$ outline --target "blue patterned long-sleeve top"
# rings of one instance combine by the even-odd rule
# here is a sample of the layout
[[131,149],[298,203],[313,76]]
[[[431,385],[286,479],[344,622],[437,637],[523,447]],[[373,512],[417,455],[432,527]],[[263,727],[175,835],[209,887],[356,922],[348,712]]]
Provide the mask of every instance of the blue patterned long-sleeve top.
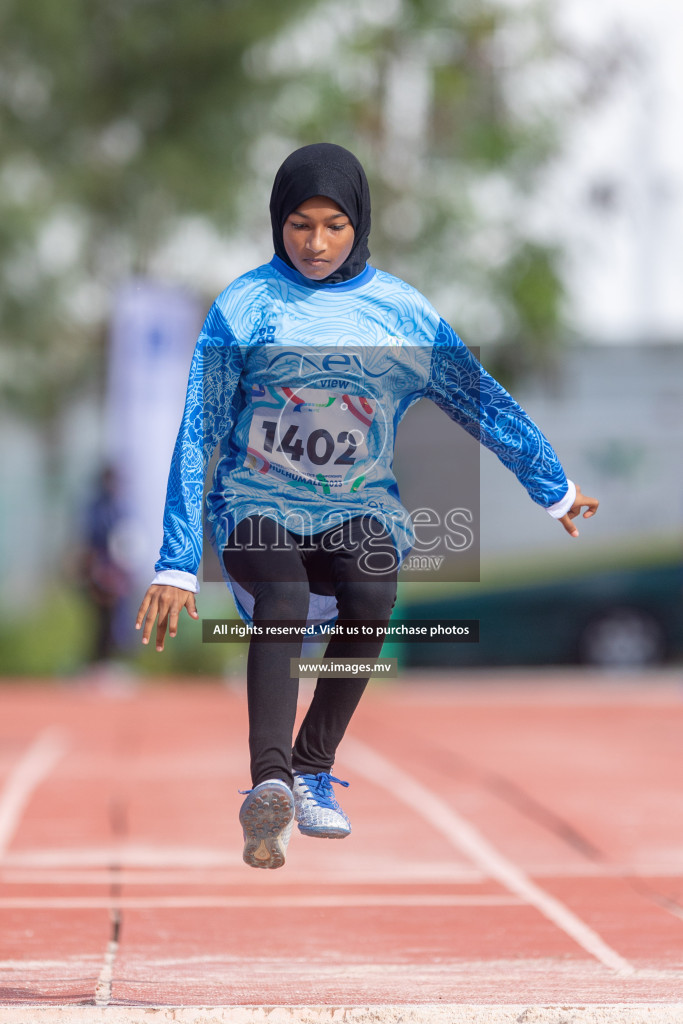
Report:
[[[357,277],[337,284],[311,281],[276,258],[235,280],[215,301],[202,328],[191,364],[185,409],[173,454],[164,517],[164,538],[154,580],[197,591],[196,576],[202,553],[203,522],[202,501],[207,466],[217,446],[220,450],[206,507],[211,542],[220,555],[236,523],[251,515],[268,515],[300,535],[320,532],[347,518],[370,514],[381,520],[394,542],[400,562],[415,542],[409,513],[402,505],[392,466],[397,426],[408,408],[424,396],[431,399],[513,471],[534,501],[559,517],[572,505],[575,492],[548,440],[516,401],[487,373],[457,335],[417,290],[398,278],[369,266]],[[249,619],[249,596],[232,586],[239,610]]]

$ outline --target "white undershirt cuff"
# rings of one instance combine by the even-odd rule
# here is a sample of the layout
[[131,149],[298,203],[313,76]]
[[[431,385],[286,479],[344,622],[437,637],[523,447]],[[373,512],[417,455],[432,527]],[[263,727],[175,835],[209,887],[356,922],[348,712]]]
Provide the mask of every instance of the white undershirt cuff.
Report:
[[200,589],[196,575],[189,572],[178,570],[167,569],[158,571],[152,581],[152,585],[167,585],[176,587],[197,594]]

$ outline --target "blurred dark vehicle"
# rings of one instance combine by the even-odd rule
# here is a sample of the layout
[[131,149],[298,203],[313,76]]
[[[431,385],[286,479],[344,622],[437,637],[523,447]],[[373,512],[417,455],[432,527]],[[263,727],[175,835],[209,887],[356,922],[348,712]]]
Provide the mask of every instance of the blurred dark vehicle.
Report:
[[403,618],[450,619],[480,619],[480,644],[435,643],[405,645],[402,663],[406,666],[473,666],[583,664],[606,667],[651,665],[683,658],[683,566],[675,564],[603,569],[554,578],[551,582],[489,588],[484,584],[467,584],[468,590],[449,597],[403,604],[400,613]]

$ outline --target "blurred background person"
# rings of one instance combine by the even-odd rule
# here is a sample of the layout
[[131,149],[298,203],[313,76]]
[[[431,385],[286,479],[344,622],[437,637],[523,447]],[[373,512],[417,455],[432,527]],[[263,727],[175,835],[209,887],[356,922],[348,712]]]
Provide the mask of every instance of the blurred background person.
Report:
[[92,668],[105,669],[117,656],[123,653],[125,644],[127,599],[131,591],[131,579],[121,547],[122,533],[126,518],[116,474],[112,467],[106,466],[99,475],[93,495],[87,507],[82,530],[83,548],[80,562],[82,583],[94,614],[94,625],[92,637],[92,648],[89,661]]

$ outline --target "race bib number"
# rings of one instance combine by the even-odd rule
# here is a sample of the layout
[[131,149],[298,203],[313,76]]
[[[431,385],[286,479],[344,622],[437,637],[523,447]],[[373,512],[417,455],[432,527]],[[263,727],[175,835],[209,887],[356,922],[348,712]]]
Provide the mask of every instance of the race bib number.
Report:
[[252,413],[245,466],[261,473],[276,475],[292,486],[304,487],[326,494],[355,492],[363,485],[369,465],[367,437],[375,416],[375,400],[364,396],[331,393],[321,389],[254,386],[251,397]]

